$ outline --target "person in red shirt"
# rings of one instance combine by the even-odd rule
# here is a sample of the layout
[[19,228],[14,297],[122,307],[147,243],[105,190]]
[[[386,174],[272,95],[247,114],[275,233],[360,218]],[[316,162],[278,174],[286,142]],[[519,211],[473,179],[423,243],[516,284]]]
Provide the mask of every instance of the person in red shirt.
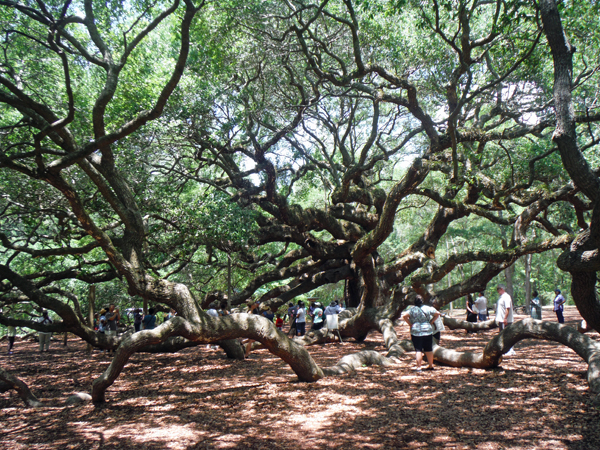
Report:
[[276,327],[279,331],[282,331],[284,321],[283,320],[280,314],[277,314],[275,323]]

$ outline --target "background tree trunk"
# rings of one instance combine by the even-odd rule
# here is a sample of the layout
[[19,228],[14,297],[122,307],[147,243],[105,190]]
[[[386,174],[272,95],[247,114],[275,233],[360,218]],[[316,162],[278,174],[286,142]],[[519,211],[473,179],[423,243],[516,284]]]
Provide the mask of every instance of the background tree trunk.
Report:
[[529,315],[531,312],[531,297],[532,299],[531,293],[532,289],[531,288],[531,279],[530,281],[531,273],[531,266],[533,255],[529,254],[524,257],[525,271],[525,279],[524,283],[525,291],[525,305],[526,311]]
[[[95,298],[96,286],[90,284],[88,294],[88,303],[89,307],[88,322],[89,327],[93,330],[94,328],[95,303]],[[87,348],[87,353],[91,353],[93,349],[92,345],[88,343]]]

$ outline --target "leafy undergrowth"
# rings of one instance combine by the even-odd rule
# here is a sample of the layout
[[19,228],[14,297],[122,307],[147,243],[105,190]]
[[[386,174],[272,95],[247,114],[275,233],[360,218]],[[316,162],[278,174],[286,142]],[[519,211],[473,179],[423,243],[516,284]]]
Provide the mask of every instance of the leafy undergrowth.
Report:
[[[66,348],[54,341],[49,354],[38,354],[35,342],[17,342],[15,355],[0,355],[1,365],[27,382],[37,396],[52,406],[38,409],[25,408],[15,393],[0,394],[0,449],[192,449],[267,448],[271,449],[354,448],[379,449],[400,448],[501,449],[600,449],[599,409],[592,404],[586,380],[587,365],[570,349],[551,342],[525,340],[516,345],[516,356],[505,358],[500,369],[486,370],[438,367],[432,372],[412,372],[414,354],[408,354],[400,365],[392,368],[366,367],[350,375],[326,378],[314,383],[299,383],[290,368],[265,350],[256,351],[244,362],[227,360],[221,351],[200,347],[173,354],[135,355],[107,394],[108,403],[98,408],[90,404],[77,407],[58,407],[71,393],[89,391],[91,382],[108,364],[108,358],[96,351],[91,357],[85,353],[85,346],[72,338]],[[320,365],[332,364],[345,354],[365,348],[383,351],[380,336],[372,334],[364,344],[344,343],[309,348]],[[467,335],[462,331],[448,331],[442,335],[442,346],[473,351],[482,348],[495,331]],[[567,323],[575,325],[579,317],[573,308],[566,311]],[[408,327],[398,326],[399,335],[408,339]],[[555,320],[551,311],[545,312],[545,320]]]

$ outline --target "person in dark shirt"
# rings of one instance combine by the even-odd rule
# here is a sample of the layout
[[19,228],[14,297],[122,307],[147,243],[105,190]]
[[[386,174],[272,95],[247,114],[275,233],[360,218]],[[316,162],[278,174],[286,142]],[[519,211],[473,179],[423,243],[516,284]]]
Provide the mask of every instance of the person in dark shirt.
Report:
[[149,313],[145,315],[143,319],[143,329],[147,330],[156,328],[156,319],[155,310],[154,308],[150,308],[148,312]]

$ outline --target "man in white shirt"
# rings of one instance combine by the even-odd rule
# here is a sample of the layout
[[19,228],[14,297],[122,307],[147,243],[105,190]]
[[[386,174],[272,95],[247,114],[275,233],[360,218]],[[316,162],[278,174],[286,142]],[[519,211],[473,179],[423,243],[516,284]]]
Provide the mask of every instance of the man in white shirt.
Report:
[[514,320],[513,315],[513,309],[512,300],[509,294],[505,290],[505,285],[500,285],[497,287],[497,291],[500,296],[498,301],[496,315],[496,322],[498,323],[500,331],[501,331],[509,325],[513,323]]
[[[496,321],[499,326],[500,332],[514,321],[513,314],[514,307],[513,309],[512,299],[509,294],[505,290],[505,286],[500,284],[497,288],[497,291],[500,296],[497,305],[496,317]],[[516,353],[512,347],[505,355],[513,355]]]
[[487,320],[487,300],[483,292],[480,292],[479,295],[475,301],[475,306],[478,312],[478,320],[482,322],[486,320]]

